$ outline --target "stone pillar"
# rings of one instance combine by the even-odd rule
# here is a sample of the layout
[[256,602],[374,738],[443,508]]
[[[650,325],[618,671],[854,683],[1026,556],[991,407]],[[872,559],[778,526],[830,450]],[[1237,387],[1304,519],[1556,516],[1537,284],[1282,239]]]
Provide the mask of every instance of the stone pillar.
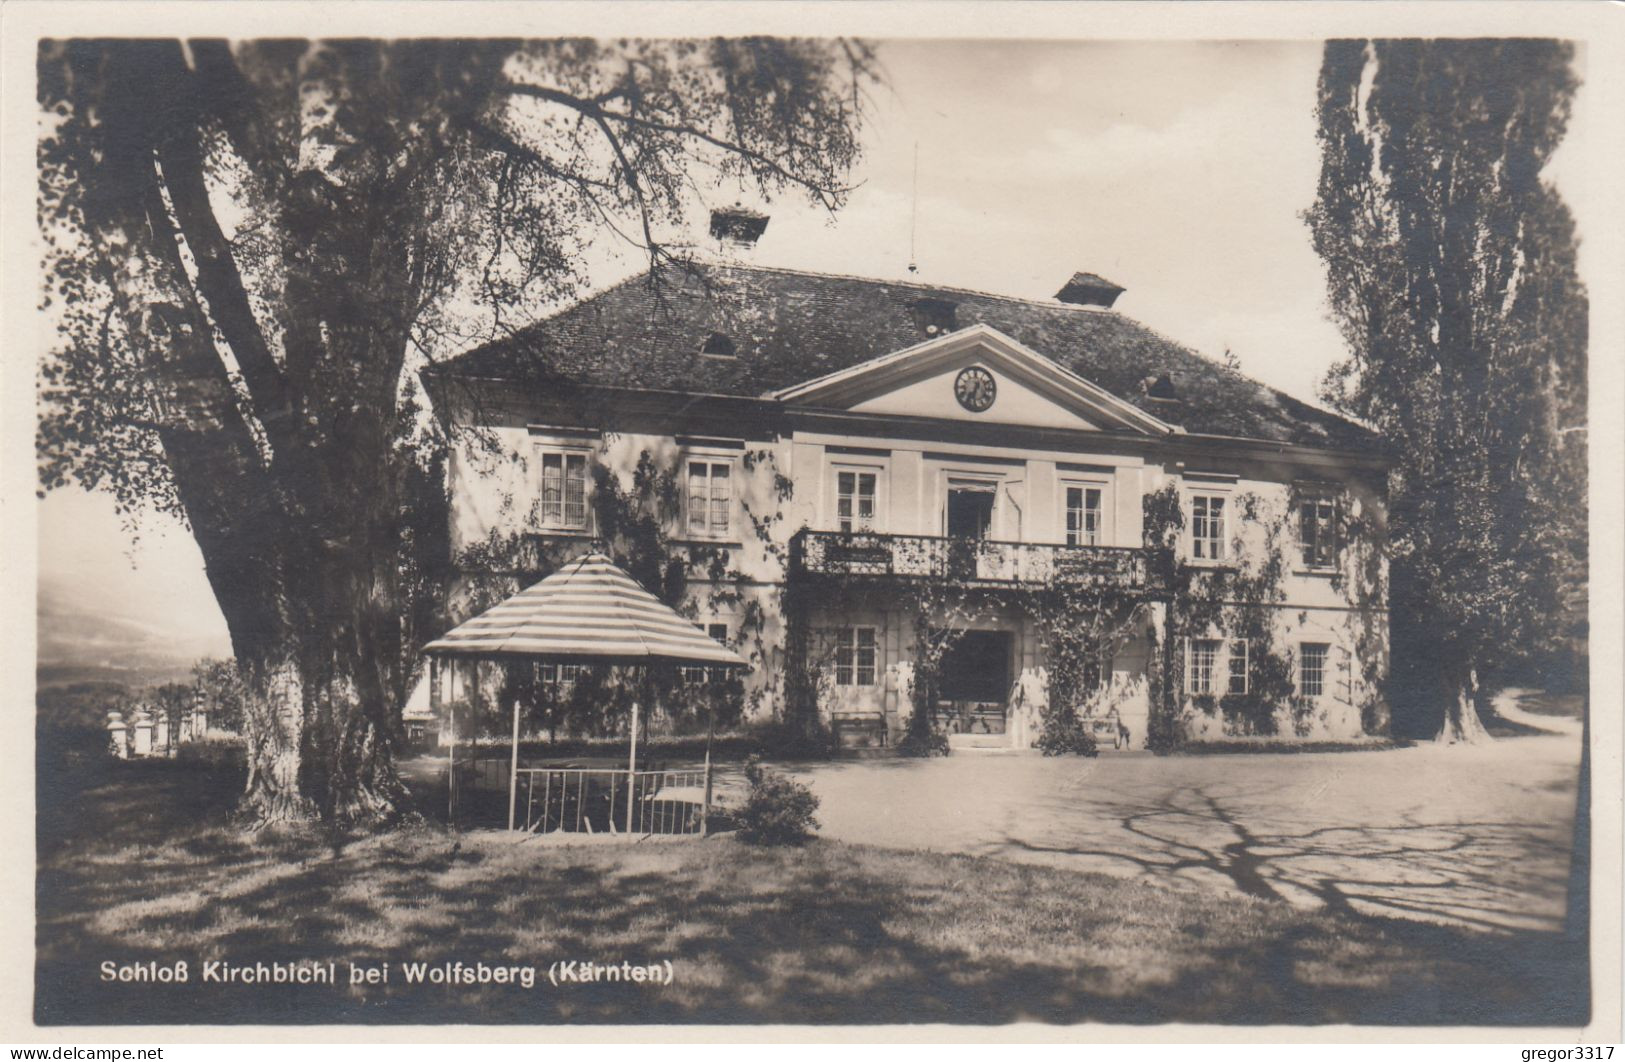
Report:
[[109,732],[109,751],[118,758],[125,759],[129,758],[128,729],[121,712],[117,710],[112,710],[107,713],[107,728]]
[[132,721],[134,739],[132,753],[136,756],[147,756],[153,752],[154,720],[146,708],[142,707],[138,709]]
[[194,716],[192,710],[186,710],[177,719],[175,740],[177,744],[185,743],[193,739],[193,722]]
[[907,690],[900,680],[902,637],[902,617],[897,611],[883,612],[882,634],[885,665],[883,683],[882,709],[890,741],[894,744],[901,739],[905,712],[901,703]]
[[913,661],[900,659],[892,670],[892,678],[896,687],[896,718],[895,723],[888,719],[892,741],[894,744],[907,735],[914,711],[913,690],[915,678],[915,665]]
[[1009,723],[1011,748],[1031,748],[1041,732],[1041,714],[1048,704],[1048,681],[1047,668],[1035,662],[1029,662],[1022,669],[1017,679],[1011,705]]
[[155,751],[161,750],[166,751],[170,748],[170,723],[167,713],[161,710],[154,716],[154,729],[153,742]]
[[191,727],[193,740],[201,740],[206,737],[209,726],[208,706],[200,701],[194,713]]
[[1041,732],[1041,714],[1048,702],[1047,661],[1042,646],[1042,632],[1038,621],[1028,618],[1021,621],[1016,632],[1016,673],[1010,697],[1007,724],[1011,748],[1030,749]]

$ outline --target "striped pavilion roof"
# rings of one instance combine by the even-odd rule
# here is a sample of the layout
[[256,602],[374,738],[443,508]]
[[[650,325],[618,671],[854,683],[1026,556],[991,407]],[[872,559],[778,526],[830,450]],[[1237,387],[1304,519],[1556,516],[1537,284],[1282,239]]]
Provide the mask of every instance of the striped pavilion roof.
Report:
[[424,648],[426,653],[487,657],[528,656],[567,662],[615,664],[646,664],[654,661],[744,667],[745,661],[644,589],[603,554],[593,553],[581,558],[460,625]]

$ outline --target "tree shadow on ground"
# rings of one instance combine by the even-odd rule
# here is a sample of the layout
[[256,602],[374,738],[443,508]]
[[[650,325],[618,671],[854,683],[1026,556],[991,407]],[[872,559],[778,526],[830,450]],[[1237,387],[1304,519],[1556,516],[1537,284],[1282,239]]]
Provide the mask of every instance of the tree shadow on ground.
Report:
[[1493,738],[1500,739],[1549,736],[1554,731],[1530,725],[1523,722],[1507,718],[1492,709],[1482,710],[1480,714],[1486,730]]
[[1561,894],[1567,880],[1570,846],[1542,824],[1502,821],[1430,821],[1412,813],[1388,822],[1351,821],[1305,829],[1272,825],[1256,808],[1269,802],[1269,792],[1239,784],[1178,786],[1157,800],[1096,799],[1091,806],[1096,818],[1082,831],[1073,823],[1048,835],[1005,836],[986,850],[1071,857],[1109,869],[1193,882],[1207,878],[1259,899],[1305,903],[1343,914],[1418,918],[1489,930],[1557,927],[1563,913],[1531,911],[1529,896]]
[[[209,810],[186,805],[160,842],[143,819],[132,843],[76,817],[77,833],[42,842],[35,1015],[39,1023],[890,1023],[1117,1022],[1472,1024],[1583,1024],[1588,1006],[1573,990],[1585,947],[1562,934],[1485,932],[1374,915],[1355,901],[1372,890],[1355,876],[1324,874],[1325,907],[1311,912],[1284,901],[1276,863],[1313,856],[1319,830],[1290,840],[1238,827],[1224,801],[1197,793],[1170,808],[1127,811],[1132,827],[1167,839],[1165,826],[1198,810],[1236,835],[1213,851],[1175,841],[1189,870],[1229,875],[1242,894],[1185,893],[1140,882],[978,858],[898,852],[822,841],[794,850],[755,850],[727,838],[649,846],[557,848],[424,827],[354,842],[338,853],[296,837],[246,837],[221,828]],[[205,984],[198,962],[337,962],[339,986]],[[535,965],[542,980],[534,987],[409,985],[401,965],[406,961]],[[649,963],[670,959],[677,976],[670,986],[609,982],[552,986],[545,975],[554,960]],[[99,963],[191,962],[185,985],[103,983]],[[93,786],[89,801],[157,808],[178,782],[156,773],[125,777],[117,800]],[[389,985],[350,987],[349,965],[392,965]],[[1412,843],[1401,829],[1372,836],[1377,852]],[[1426,852],[1477,859],[1467,846],[1446,844]]]
[[[1156,802],[1099,801],[1112,823],[1083,842],[1048,843],[1008,835],[996,847],[1025,855],[1061,856],[1166,883],[1217,884],[1261,901],[1326,911],[1343,922],[1451,964],[1500,970],[1505,983],[1493,991],[1451,997],[1437,980],[1396,974],[1395,985],[1409,985],[1400,999],[1412,1015],[1379,1007],[1355,1019],[1398,1023],[1458,1020],[1465,1024],[1583,1023],[1590,1010],[1587,927],[1557,911],[1530,910],[1531,895],[1565,895],[1567,909],[1585,908],[1589,876],[1570,872],[1571,848],[1537,824],[1493,821],[1430,822],[1408,815],[1397,822],[1332,825],[1303,830],[1252,825],[1244,808],[1262,794],[1240,785],[1219,787],[1194,785],[1175,789]],[[1278,941],[1254,957],[1265,977],[1274,977],[1292,952]]]
[[1522,691],[1517,698],[1517,705],[1521,710],[1533,714],[1561,718],[1578,719],[1583,716],[1585,707],[1585,698],[1583,694],[1559,694],[1535,690]]

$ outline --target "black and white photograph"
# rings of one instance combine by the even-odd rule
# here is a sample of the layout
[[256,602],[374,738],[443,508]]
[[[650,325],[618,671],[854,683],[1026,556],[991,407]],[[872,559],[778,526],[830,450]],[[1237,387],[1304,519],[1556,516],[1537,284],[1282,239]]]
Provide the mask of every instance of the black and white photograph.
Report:
[[288,17],[71,20],[8,39],[9,218],[9,339],[8,564],[20,569],[11,679],[33,678],[33,717],[12,716],[17,895],[33,926],[15,961],[21,1041],[116,1027],[515,1027],[803,1029],[1040,1028],[1077,1040],[1120,1026],[1152,1042],[1175,1027],[1341,1029],[1338,1040],[1461,1034],[1574,1044],[1618,1041],[1619,611],[1617,515],[1619,372],[1594,351],[1592,298],[1618,300],[1600,153],[1620,104],[1572,5],[1501,4],[1497,22],[1398,35],[1340,5],[1335,32],[1274,32],[1244,4],[1183,36],[1117,4],[1048,5],[844,5],[628,5],[618,16],[534,3],[482,21],[479,5],[345,5],[335,19]]

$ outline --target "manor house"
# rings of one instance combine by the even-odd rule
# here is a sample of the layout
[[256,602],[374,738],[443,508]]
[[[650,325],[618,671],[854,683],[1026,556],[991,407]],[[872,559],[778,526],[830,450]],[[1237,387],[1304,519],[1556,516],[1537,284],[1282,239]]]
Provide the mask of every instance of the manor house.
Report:
[[[449,459],[453,548],[466,566],[506,555],[514,588],[599,543],[623,544],[640,511],[644,536],[684,564],[683,609],[756,665],[743,679],[751,713],[784,713],[801,675],[819,714],[850,743],[894,743],[918,709],[957,744],[1031,746],[1052,697],[1070,697],[1085,717],[1112,716],[1116,743],[1137,747],[1171,726],[1181,738],[1350,738],[1387,729],[1381,689],[1387,663],[1386,565],[1381,539],[1386,461],[1376,437],[1362,427],[1258,383],[1143,326],[1115,309],[1125,289],[1090,271],[1060,279],[1053,298],[1032,298],[764,267],[740,259],[648,271],[424,374],[426,387],[441,414],[481,430]],[[712,229],[746,246],[763,219],[719,213]],[[1088,627],[1087,661],[1060,669],[1051,654]],[[454,596],[454,620],[475,608]]]

